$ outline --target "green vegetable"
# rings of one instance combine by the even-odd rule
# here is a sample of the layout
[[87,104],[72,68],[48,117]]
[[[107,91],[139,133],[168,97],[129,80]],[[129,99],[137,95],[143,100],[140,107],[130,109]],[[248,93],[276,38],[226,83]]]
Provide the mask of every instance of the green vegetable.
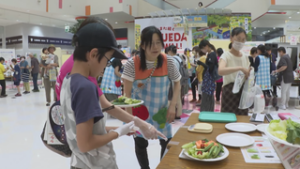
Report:
[[212,156],[213,154],[213,158],[216,158],[219,154],[221,150],[221,148],[219,144],[217,147],[216,145],[216,148],[214,150]]
[[260,159],[260,157],[256,154],[255,154],[250,157],[253,159]]
[[195,142],[189,142],[191,143],[184,144],[182,147],[182,149],[188,149],[193,147],[194,145],[195,147]]
[[113,104],[115,105],[134,104],[140,103],[142,101],[134,99],[125,97],[126,96],[120,96],[118,99],[114,100]]
[[214,144],[215,143],[212,143],[210,144],[206,147],[205,147],[204,151],[206,151],[210,149]]
[[300,144],[300,124],[291,120],[292,119],[288,119],[287,121],[286,119],[287,125],[287,136],[286,141],[290,143],[296,144]]
[[213,151],[216,149],[216,146],[213,146],[210,150],[208,156],[208,158],[211,158],[212,156]]
[[278,120],[272,120],[269,125],[268,130],[272,135],[282,140],[286,140],[287,136],[287,124],[286,126],[287,122],[286,121]]

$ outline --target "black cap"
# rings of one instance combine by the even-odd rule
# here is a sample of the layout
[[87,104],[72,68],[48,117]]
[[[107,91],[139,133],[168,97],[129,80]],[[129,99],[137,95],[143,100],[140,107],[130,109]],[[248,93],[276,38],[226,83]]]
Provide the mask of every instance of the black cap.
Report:
[[99,23],[90,23],[81,28],[76,34],[77,38],[76,47],[91,47],[100,48],[102,47],[114,49],[115,51],[113,55],[114,58],[123,59],[128,59],[118,48],[117,42],[115,37],[114,34],[110,28],[103,24]]

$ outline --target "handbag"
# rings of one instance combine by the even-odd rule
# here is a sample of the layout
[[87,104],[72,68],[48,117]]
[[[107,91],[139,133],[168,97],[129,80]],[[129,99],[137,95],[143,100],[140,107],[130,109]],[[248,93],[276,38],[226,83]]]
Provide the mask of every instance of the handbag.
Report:
[[47,120],[42,131],[41,136],[42,141],[47,148],[56,153],[65,157],[71,157],[72,152],[67,142],[66,138],[66,134],[64,124],[64,122],[60,107],[60,101],[56,101],[51,107],[48,114],[47,119]]
[[54,69],[50,69],[48,70],[49,74],[49,80],[53,82],[54,81],[56,81],[56,69],[52,68]]

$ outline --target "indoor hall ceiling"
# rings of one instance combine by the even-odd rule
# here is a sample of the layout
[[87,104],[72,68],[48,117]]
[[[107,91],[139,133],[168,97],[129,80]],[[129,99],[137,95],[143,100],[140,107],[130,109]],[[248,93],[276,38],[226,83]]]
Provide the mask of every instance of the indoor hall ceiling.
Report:
[[68,25],[72,26],[75,22],[76,24],[75,16],[64,15],[60,16],[52,14],[52,17],[40,16],[42,15],[35,14],[29,11],[23,12],[16,11],[7,9],[4,9],[0,8],[0,26],[6,26],[21,23],[28,23],[38,25],[50,26],[63,28]]
[[224,8],[235,1],[237,0],[163,0],[166,2],[178,8],[182,8],[180,9],[187,8],[194,8],[198,7],[199,8],[198,4],[200,3],[198,2],[202,2],[203,6],[203,7],[218,8]]

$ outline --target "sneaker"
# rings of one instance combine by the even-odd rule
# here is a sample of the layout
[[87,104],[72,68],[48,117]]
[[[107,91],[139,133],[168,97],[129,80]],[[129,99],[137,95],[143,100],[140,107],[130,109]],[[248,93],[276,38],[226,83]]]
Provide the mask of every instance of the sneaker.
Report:
[[286,106],[284,105],[282,106],[280,106],[279,109],[286,110]]
[[40,90],[31,90],[34,92],[40,92]]
[[46,106],[50,106],[50,103],[47,103]]
[[6,93],[5,95],[1,95],[0,97],[3,98],[7,97]]
[[284,106],[287,108],[289,108],[289,105],[287,104]]
[[180,120],[182,118],[180,117],[175,117],[175,120]]
[[14,96],[18,97],[23,96],[19,93],[18,93]]
[[29,94],[31,92],[26,91],[24,92],[22,93],[24,94]]

